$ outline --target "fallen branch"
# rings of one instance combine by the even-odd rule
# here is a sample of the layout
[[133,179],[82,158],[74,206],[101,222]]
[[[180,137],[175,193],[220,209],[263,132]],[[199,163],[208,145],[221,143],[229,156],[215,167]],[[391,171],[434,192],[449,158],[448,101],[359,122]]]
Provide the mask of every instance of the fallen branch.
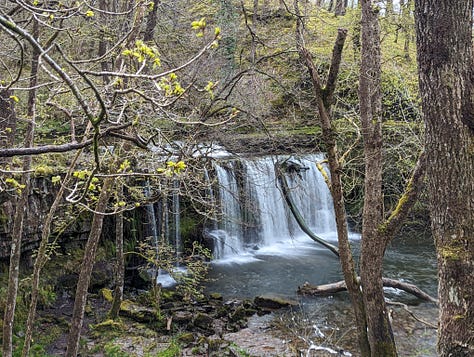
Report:
[[[323,295],[336,293],[346,291],[346,285],[344,281],[340,281],[338,282],[321,285],[312,285],[306,282],[300,287],[298,287],[297,293],[301,295]],[[383,286],[386,287],[396,288],[404,291],[422,300],[430,302],[438,305],[438,300],[435,298],[424,292],[416,286],[412,284],[402,282],[398,280],[386,278],[382,278]],[[360,277],[356,278],[360,281]]]

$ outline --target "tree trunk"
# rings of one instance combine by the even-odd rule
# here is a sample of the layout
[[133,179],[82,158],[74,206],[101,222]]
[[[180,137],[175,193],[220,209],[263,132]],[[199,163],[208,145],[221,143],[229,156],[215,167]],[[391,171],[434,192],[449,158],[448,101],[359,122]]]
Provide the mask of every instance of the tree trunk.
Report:
[[[123,245],[124,241],[123,240],[124,236],[123,231],[123,220],[124,222],[123,212],[120,212],[115,216],[116,220],[115,230],[116,252],[115,282],[114,296],[112,306],[110,312],[110,317],[113,319],[117,319],[119,316],[120,308],[123,298],[125,268],[125,266]],[[118,201],[121,201],[123,198],[123,184],[120,182],[118,182],[117,193]]]
[[[33,331],[39,292],[41,272],[48,259],[47,253],[47,249],[51,232],[51,226],[57,210],[60,205],[63,201],[64,192],[75,168],[82,151],[78,151],[75,156],[72,162],[57,194],[53,202],[43,225],[42,234],[33,269],[33,273],[31,287],[31,297],[27,320],[25,330],[25,335],[24,344],[22,352],[22,356],[25,357],[29,355]],[[91,127],[90,122],[85,131],[84,140],[86,140]]]
[[382,156],[381,103],[380,78],[381,72],[380,29],[378,19],[378,11],[371,0],[362,0],[362,17],[361,38],[362,42],[360,78],[359,83],[359,95],[365,162],[364,199],[360,268],[360,273],[367,318],[368,334],[372,357],[397,356],[395,343],[384,299],[382,278],[383,272],[383,258],[386,246],[383,237],[379,233],[379,228],[382,224],[384,216],[383,207],[382,178],[383,161]]
[[339,29],[337,38],[334,46],[332,59],[327,81],[325,88],[322,87],[318,71],[309,52],[304,46],[301,18],[298,6],[298,0],[295,0],[294,6],[297,19],[296,37],[299,54],[308,69],[312,81],[314,94],[317,102],[324,142],[327,148],[327,154],[330,173],[331,191],[335,213],[341,267],[355,315],[359,346],[361,350],[362,356],[370,356],[370,350],[367,335],[366,314],[360,286],[358,281],[348,235],[348,231],[341,178],[342,169],[338,157],[336,141],[336,135],[332,126],[331,117],[331,107],[333,103],[333,95],[335,88],[343,49],[347,33],[346,29]]
[[153,10],[149,11],[146,22],[146,26],[144,34],[144,41],[148,43],[152,43],[154,40],[155,29],[157,24],[157,15],[158,5],[162,2],[158,1],[155,1],[153,6]]
[[[13,94],[13,90],[2,90],[0,93],[0,147],[7,148],[12,147],[14,143],[15,134],[16,130],[16,116],[14,108],[14,101],[10,98]],[[0,158],[0,165],[3,164],[9,163],[12,159],[4,158]]]
[[432,226],[432,230],[437,251],[439,284],[440,322],[438,341],[439,356],[474,356],[474,286],[473,281],[474,269],[474,108],[472,34],[472,24],[473,0],[416,0],[415,6],[420,92],[422,96],[422,105],[426,131],[427,170]]
[[[12,337],[13,339],[13,328],[19,279],[19,271],[21,255],[21,249],[24,226],[24,222],[28,208],[28,199],[31,187],[31,175],[30,171],[32,160],[32,156],[26,156],[23,160],[23,166],[22,183],[24,187],[20,193],[20,197],[16,203],[12,236],[9,271],[9,276],[3,324],[3,347],[2,349],[4,357],[11,357],[13,352]],[[28,94],[27,112],[29,120],[26,132],[25,143],[25,147],[33,147],[34,139],[36,112],[36,87],[40,53],[34,48],[32,52],[30,87],[31,89]],[[39,37],[39,28],[37,20],[33,20],[33,29],[32,34],[35,39]]]
[[335,11],[335,15],[338,16],[344,16],[346,12],[346,2],[343,0],[336,0]]
[[75,357],[78,353],[81,329],[82,329],[85,308],[87,300],[87,295],[92,271],[95,260],[97,246],[101,235],[104,216],[101,212],[105,211],[108,202],[111,195],[114,182],[114,178],[108,176],[104,181],[99,197],[92,222],[88,240],[85,249],[77,286],[70,331],[68,337],[66,357]]
[[257,42],[256,33],[257,22],[259,1],[257,0],[253,0],[253,9],[251,30],[252,34],[251,46],[250,51],[250,59],[252,64],[254,65],[256,61]]

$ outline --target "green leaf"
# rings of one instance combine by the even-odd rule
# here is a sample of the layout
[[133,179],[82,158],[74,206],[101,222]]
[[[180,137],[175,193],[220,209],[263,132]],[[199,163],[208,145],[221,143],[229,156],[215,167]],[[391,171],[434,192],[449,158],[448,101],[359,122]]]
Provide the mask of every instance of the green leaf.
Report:
[[61,178],[58,174],[57,176],[53,176],[51,179],[52,183],[55,184],[59,183],[61,179]]

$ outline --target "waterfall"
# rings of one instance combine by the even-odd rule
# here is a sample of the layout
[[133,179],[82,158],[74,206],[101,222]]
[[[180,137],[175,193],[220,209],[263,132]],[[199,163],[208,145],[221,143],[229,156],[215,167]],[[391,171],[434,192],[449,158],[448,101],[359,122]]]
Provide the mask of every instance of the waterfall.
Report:
[[[179,265],[180,258],[182,251],[180,224],[180,199],[179,194],[180,184],[179,180],[174,180],[172,184],[172,189],[169,196],[161,199],[157,203],[150,202],[145,205],[145,215],[146,219],[143,223],[145,236],[150,239],[150,243],[154,245],[156,256],[156,260],[159,262],[161,258],[160,245],[162,248],[164,243],[173,244],[177,254],[173,260],[175,267],[172,268],[172,273],[184,271]],[[177,284],[171,273],[161,268],[155,269],[152,268],[149,274],[157,279],[157,283],[165,287],[170,287]],[[144,188],[144,193],[145,197],[150,197],[152,190],[148,181]]]
[[[269,247],[304,235],[289,211],[280,190],[275,171],[275,163],[288,159],[288,156],[270,156],[253,159],[233,158],[225,160],[215,160],[214,167],[219,184],[217,195],[221,211],[221,215],[218,220],[217,228],[209,229],[208,235],[214,239],[214,257],[218,259],[245,255],[263,251]],[[294,162],[298,162],[299,166],[305,168],[296,174],[285,174],[292,196],[307,224],[315,233],[329,239],[336,240],[336,231],[332,200],[331,196],[323,177],[314,163],[324,159],[323,155],[308,155],[303,158],[290,158]]]
[[176,251],[176,263],[179,267],[182,250],[181,237],[181,231],[180,227],[181,223],[180,216],[180,199],[179,194],[180,182],[177,180],[173,180],[172,203],[172,212],[174,227],[174,243]]
[[221,216],[218,220],[218,228],[209,232],[214,239],[214,255],[217,257],[222,257],[230,255],[238,254],[243,248],[241,240],[242,234],[242,229],[241,210],[239,200],[237,181],[235,175],[236,170],[234,166],[236,162],[232,161],[228,161],[221,164],[215,164],[215,169],[219,185],[219,192]]
[[[145,237],[150,238],[156,250],[156,254],[159,255],[159,235],[158,224],[159,220],[157,220],[157,216],[155,208],[153,203],[147,203],[145,207],[146,216],[146,220],[144,223],[145,227],[144,232],[145,230]],[[147,181],[144,191],[145,196],[148,197],[151,195],[151,191],[149,183]]]

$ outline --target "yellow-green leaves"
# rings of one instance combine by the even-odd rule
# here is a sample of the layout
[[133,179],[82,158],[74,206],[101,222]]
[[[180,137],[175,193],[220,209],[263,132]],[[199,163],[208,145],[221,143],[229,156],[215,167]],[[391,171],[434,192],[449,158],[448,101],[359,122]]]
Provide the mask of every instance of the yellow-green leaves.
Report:
[[212,100],[213,98],[214,100],[214,95],[213,90],[217,85],[218,84],[211,81],[209,81],[207,85],[204,88],[205,91],[208,92]]
[[120,165],[118,172],[125,172],[129,169],[131,165],[128,159],[125,159]]
[[58,174],[57,176],[53,176],[51,179],[51,181],[54,185],[60,183],[61,178]]
[[88,17],[92,17],[94,16],[94,12],[92,10],[88,10],[87,12],[86,10],[85,16]]
[[166,168],[158,168],[156,171],[161,174],[163,174],[168,177],[170,177],[176,174],[177,175],[181,174],[186,168],[186,164],[182,161],[175,162],[173,161],[168,161],[166,164]]
[[153,64],[153,68],[161,66],[160,55],[158,49],[154,46],[149,46],[142,41],[141,40],[137,40],[133,49],[125,49],[122,53],[123,56],[135,58],[140,64],[146,60],[150,60]]
[[197,31],[196,34],[197,37],[203,37],[204,33],[204,28],[205,30],[206,26],[205,16],[198,21],[193,21],[191,24],[192,29]]
[[87,170],[79,170],[81,171],[76,171],[73,173],[73,177],[75,177],[79,179],[80,180],[84,180],[90,176],[91,175],[91,171]]
[[18,194],[21,194],[22,190],[23,189],[27,186],[23,184],[20,184],[16,179],[12,178],[7,178],[5,181],[5,183],[12,187],[14,189],[15,189]]
[[161,89],[165,92],[165,96],[169,97],[175,95],[179,96],[185,92],[185,90],[181,85],[178,80],[178,76],[174,73],[172,73],[167,77],[162,78],[158,84]]
[[93,191],[97,189],[96,183],[97,184],[99,180],[97,177],[93,177],[90,183],[89,184],[88,189],[89,191]]

